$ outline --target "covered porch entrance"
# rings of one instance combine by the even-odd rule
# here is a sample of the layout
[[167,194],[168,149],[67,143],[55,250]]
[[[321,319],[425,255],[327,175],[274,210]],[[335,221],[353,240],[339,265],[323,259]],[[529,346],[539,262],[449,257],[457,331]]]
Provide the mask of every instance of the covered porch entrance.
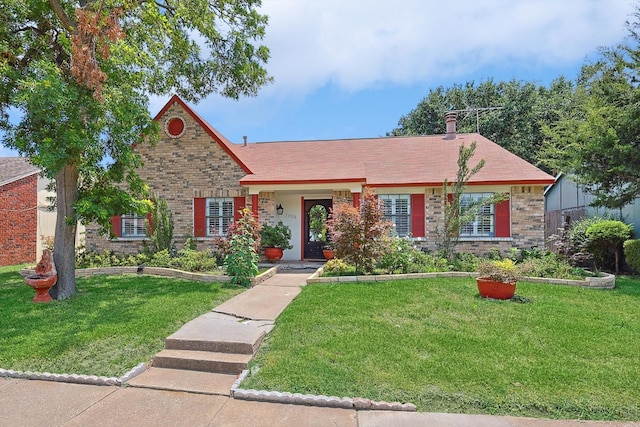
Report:
[[324,259],[323,250],[328,241],[328,234],[324,224],[328,217],[332,204],[332,199],[304,199],[303,250],[303,259],[308,260],[320,260]]

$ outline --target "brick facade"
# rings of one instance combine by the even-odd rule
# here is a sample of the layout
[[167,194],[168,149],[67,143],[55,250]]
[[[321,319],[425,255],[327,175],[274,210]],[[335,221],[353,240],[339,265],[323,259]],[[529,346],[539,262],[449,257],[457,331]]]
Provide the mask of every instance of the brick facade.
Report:
[[[455,251],[462,252],[472,252],[478,254],[484,254],[493,248],[499,249],[501,253],[506,254],[511,248],[528,249],[535,247],[539,249],[544,249],[544,186],[518,186],[510,188],[511,237],[507,238],[494,238],[460,239]],[[432,251],[437,250],[435,237],[441,228],[444,220],[444,204],[441,187],[426,190],[425,204],[426,238],[418,242],[418,245]]]
[[[163,198],[167,200],[168,209],[172,213],[175,227],[174,234],[177,249],[181,249],[186,239],[194,235],[194,198],[225,197],[245,197],[247,207],[252,203],[246,189],[239,185],[239,181],[246,173],[211,137],[197,122],[178,105],[174,103],[159,120],[160,129],[160,140],[155,146],[143,144],[136,147],[136,151],[141,155],[144,165],[138,172],[141,177],[149,186],[151,198]],[[97,234],[97,226],[93,224],[87,227],[86,233],[87,249],[101,252],[109,249],[117,253],[136,254],[142,247],[143,238],[131,239],[122,238],[110,240]],[[164,132],[165,122],[174,117],[180,117],[185,123],[184,133],[178,138],[169,136]],[[212,246],[213,238],[199,238],[197,246],[199,250]]]
[[36,258],[37,226],[37,186],[38,174],[33,174],[27,177],[8,183],[0,188],[0,266],[34,262]]

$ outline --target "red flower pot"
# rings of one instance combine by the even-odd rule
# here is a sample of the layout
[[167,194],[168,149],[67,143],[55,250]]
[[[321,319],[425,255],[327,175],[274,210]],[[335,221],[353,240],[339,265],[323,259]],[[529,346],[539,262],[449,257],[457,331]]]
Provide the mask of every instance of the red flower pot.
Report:
[[477,284],[480,295],[485,298],[500,299],[504,300],[512,298],[514,296],[516,287],[516,283],[508,283],[492,281],[491,279],[476,278]]
[[283,250],[280,248],[266,248],[264,249],[265,257],[266,257],[268,261],[273,262],[280,260],[283,256]]
[[324,258],[328,260],[334,259],[335,255],[335,253],[333,250],[325,249],[323,251]]

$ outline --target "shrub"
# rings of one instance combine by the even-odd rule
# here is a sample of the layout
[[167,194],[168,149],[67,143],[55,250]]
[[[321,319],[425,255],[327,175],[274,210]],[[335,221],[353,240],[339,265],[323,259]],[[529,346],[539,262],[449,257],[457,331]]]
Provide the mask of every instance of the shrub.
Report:
[[598,253],[605,257],[608,251],[612,251],[615,256],[615,271],[619,272],[619,261],[620,247],[622,243],[631,237],[632,230],[632,226],[619,221],[611,220],[603,220],[589,226],[585,233],[588,240],[587,248],[593,253]]
[[632,269],[635,273],[640,273],[640,239],[634,239],[625,241],[623,247],[626,260],[627,263]]
[[384,219],[384,210],[371,189],[365,188],[362,194],[362,199],[359,209],[345,203],[339,204],[332,209],[331,217],[327,222],[327,226],[336,255],[349,263],[354,264],[357,272],[371,273],[378,259],[387,251],[390,233],[393,227],[391,222]]
[[534,257],[528,257],[520,264],[520,272],[522,276],[535,277],[542,277],[562,279],[566,279],[579,280],[583,278],[587,275],[584,270],[573,266],[561,256],[555,253],[547,252],[546,254]]
[[255,277],[259,271],[258,266],[259,257],[256,251],[256,243],[254,236],[258,227],[255,218],[250,210],[246,208],[241,211],[241,217],[236,223],[233,235],[229,238],[229,251],[224,260],[224,265],[227,273],[231,278],[232,283],[244,286],[249,286],[252,277]]
[[470,272],[477,271],[479,265],[481,261],[479,257],[472,253],[468,252],[464,252],[460,253],[456,253],[453,260],[451,267],[454,271]]
[[165,267],[169,268],[174,266],[173,262],[174,260],[167,249],[162,250],[157,252],[151,255],[150,260],[146,263],[148,266],[159,267]]
[[217,261],[210,250],[208,249],[204,251],[197,251],[189,249],[183,249],[178,252],[179,257],[176,259],[178,262],[181,269],[192,272],[213,271],[217,269],[218,265]]
[[568,248],[565,249],[571,259],[574,255],[588,251],[589,240],[586,234],[587,229],[591,226],[607,219],[597,216],[590,218],[586,217],[573,222],[568,232]]
[[444,271],[450,270],[446,259],[441,257],[433,256],[425,253],[415,247],[409,238],[391,238],[389,246],[389,250],[380,259],[377,266],[389,274],[398,273],[406,274],[407,273],[420,273]]
[[356,275],[355,267],[348,264],[343,260],[338,258],[333,259],[328,261],[324,266],[323,275],[331,276]]
[[168,208],[166,200],[161,198],[154,202],[151,212],[151,220],[147,224],[147,233],[150,237],[151,249],[154,253],[165,249],[171,251],[173,243],[174,224],[172,215]]

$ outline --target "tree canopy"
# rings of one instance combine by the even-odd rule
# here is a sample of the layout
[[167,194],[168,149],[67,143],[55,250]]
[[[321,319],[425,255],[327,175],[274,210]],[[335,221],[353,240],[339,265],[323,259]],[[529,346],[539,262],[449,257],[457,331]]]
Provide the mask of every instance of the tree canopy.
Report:
[[[573,82],[563,77],[558,77],[547,87],[520,81],[499,82],[489,79],[478,84],[472,81],[465,84],[456,84],[449,88],[439,87],[430,91],[414,110],[399,120],[398,126],[387,135],[423,135],[442,134],[446,132],[444,116],[447,111],[462,110],[458,115],[458,132],[465,133],[477,132],[531,163],[540,165],[540,155],[543,139],[542,128],[545,123],[551,123],[571,107],[571,102],[575,86]],[[476,109],[486,109],[481,112]]]
[[567,172],[596,197],[593,204],[610,208],[620,208],[640,196],[640,117],[640,49],[638,45],[640,38],[638,34],[640,13],[640,7],[635,14],[636,22],[627,23],[630,35],[627,41],[617,46],[601,49],[598,59],[583,66],[578,82],[578,88],[575,99],[575,108],[563,114],[557,122],[548,124],[544,130],[546,137],[544,148],[545,163],[549,166]]
[[195,103],[215,91],[226,97],[255,96],[259,88],[271,81],[264,67],[269,55],[268,48],[259,44],[265,33],[267,17],[257,12],[260,0],[206,0],[139,2],[135,1],[85,0],[78,2],[59,0],[14,0],[3,2],[0,12],[0,130],[4,131],[2,143],[24,155],[48,177],[55,180],[57,216],[54,255],[59,277],[51,296],[64,299],[75,291],[74,254],[76,221],[97,221],[105,232],[109,230],[109,218],[115,214],[148,210],[147,188],[134,172],[142,163],[132,148],[137,144],[156,141],[158,130],[148,111],[149,96],[176,94]]

